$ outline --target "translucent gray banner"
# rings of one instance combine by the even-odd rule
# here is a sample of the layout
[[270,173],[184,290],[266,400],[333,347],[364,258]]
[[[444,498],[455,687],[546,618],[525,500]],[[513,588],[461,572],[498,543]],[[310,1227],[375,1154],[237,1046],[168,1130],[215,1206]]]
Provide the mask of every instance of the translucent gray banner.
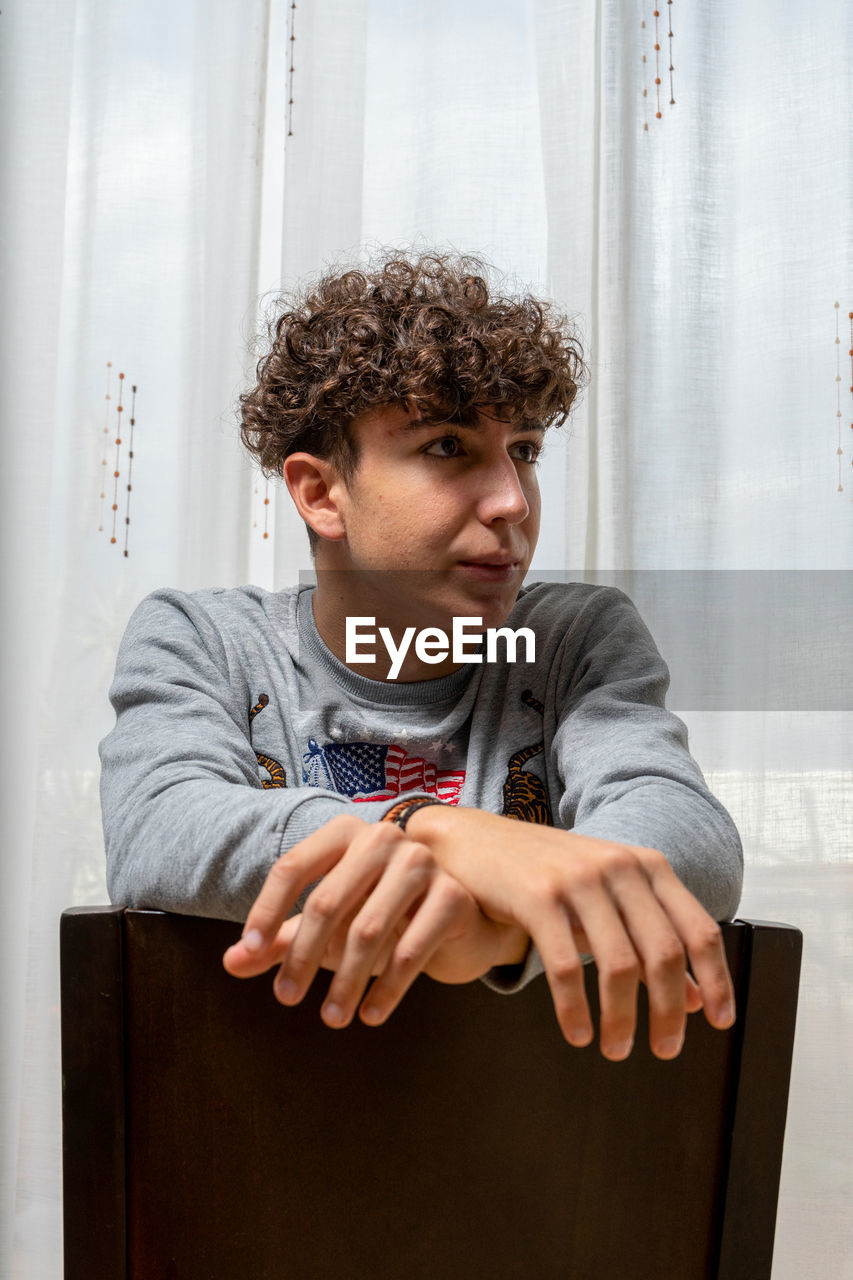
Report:
[[[530,572],[525,582],[583,582],[618,587],[633,600],[670,668],[671,684],[667,704],[677,710],[738,711],[853,711],[853,570],[720,570],[552,571],[537,569]],[[301,583],[317,582],[314,572],[299,574]]]
[[620,588],[633,600],[669,666],[672,679],[667,705],[684,710],[853,711],[853,571],[662,570],[579,572],[537,570],[529,573],[527,581],[592,582]]

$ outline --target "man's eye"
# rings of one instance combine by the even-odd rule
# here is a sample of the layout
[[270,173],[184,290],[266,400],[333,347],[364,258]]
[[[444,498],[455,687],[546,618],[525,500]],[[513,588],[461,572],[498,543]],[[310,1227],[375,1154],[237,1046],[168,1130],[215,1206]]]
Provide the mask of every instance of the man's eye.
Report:
[[530,441],[531,442],[521,442],[515,446],[516,457],[521,461],[525,463],[535,463],[540,455],[541,447],[538,443]]
[[451,458],[459,455],[461,451],[461,442],[458,436],[448,435],[431,443],[424,452],[429,456],[444,458]]

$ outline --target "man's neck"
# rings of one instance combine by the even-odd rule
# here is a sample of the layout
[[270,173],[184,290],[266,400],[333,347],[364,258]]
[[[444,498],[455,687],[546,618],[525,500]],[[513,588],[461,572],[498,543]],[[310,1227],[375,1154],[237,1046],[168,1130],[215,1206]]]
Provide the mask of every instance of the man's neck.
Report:
[[[447,632],[450,626],[420,618],[402,619],[389,609],[385,600],[355,571],[324,572],[318,568],[316,589],[313,596],[314,621],[321,639],[334,656],[355,673],[380,682],[392,679],[397,683],[417,682],[447,676],[466,663],[453,661],[452,648],[442,661],[426,663],[416,653],[417,635],[425,626],[434,625]],[[374,662],[352,661],[353,651],[358,654],[372,654]],[[355,618],[372,620],[353,623]]]

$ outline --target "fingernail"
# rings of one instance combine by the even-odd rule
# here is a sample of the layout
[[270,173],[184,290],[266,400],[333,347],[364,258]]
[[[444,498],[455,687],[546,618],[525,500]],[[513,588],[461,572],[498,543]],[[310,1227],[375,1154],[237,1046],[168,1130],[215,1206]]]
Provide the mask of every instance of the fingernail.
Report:
[[264,940],[263,936],[258,929],[253,928],[244,934],[241,940],[244,947],[249,951],[258,951],[264,946]]
[[728,1026],[732,1024],[735,1020],[735,1011],[734,1007],[731,1003],[727,1003],[720,1008],[719,1019]]
[[590,1037],[590,1033],[588,1028],[581,1026],[570,1028],[569,1035],[569,1039],[572,1044],[577,1047],[584,1047],[589,1043]]
[[622,1060],[628,1057],[632,1050],[634,1042],[633,1037],[611,1046],[609,1052],[608,1056],[615,1060]]
[[292,979],[279,977],[275,982],[275,987],[276,993],[279,999],[286,1003],[295,1002],[297,994],[297,988],[296,984]]
[[659,1055],[666,1058],[675,1057],[681,1050],[683,1043],[683,1036],[671,1036],[662,1040],[659,1045]]
[[381,1018],[381,1012],[376,1006],[368,1005],[363,1008],[361,1014],[362,1020],[363,1020],[369,1023],[378,1022]]
[[334,1003],[329,1003],[323,1006],[322,1012],[325,1021],[335,1024],[340,1023],[343,1019],[343,1013],[341,1007]]

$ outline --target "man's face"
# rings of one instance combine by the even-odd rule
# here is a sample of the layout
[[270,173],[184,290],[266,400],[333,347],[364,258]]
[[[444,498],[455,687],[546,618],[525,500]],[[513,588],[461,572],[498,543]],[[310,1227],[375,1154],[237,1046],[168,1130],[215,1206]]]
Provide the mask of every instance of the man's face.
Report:
[[360,415],[351,428],[360,454],[357,469],[349,481],[335,480],[334,495],[345,529],[345,539],[323,544],[316,565],[359,572],[342,575],[358,590],[358,607],[353,610],[353,588],[345,590],[347,612],[376,616],[380,623],[391,627],[432,625],[448,629],[453,616],[480,616],[485,626],[499,626],[510,612],[534,552],[539,532],[540,502],[536,463],[544,433],[480,414],[476,427],[419,424],[402,408],[386,407]]

